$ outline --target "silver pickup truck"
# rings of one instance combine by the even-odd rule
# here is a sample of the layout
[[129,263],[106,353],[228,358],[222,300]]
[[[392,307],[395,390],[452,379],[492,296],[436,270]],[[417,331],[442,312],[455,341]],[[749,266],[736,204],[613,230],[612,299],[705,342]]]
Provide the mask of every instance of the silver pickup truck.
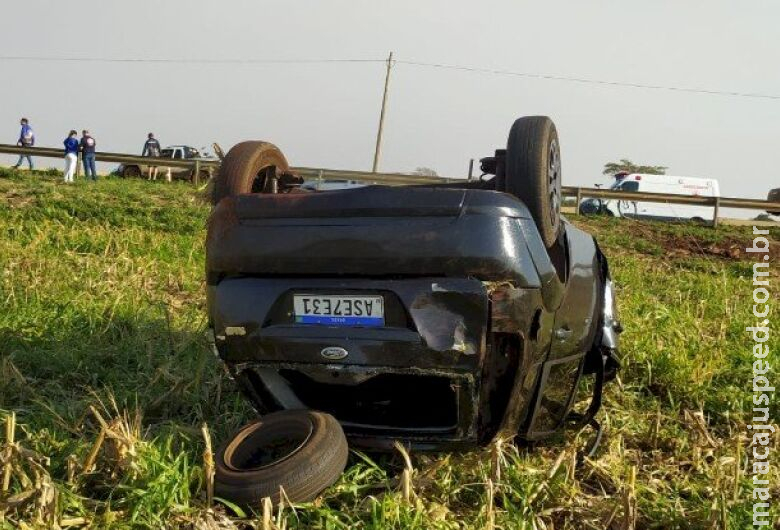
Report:
[[[184,159],[189,160],[200,159],[206,161],[212,161],[216,158],[209,156],[203,156],[198,149],[184,145],[173,145],[165,147],[161,151],[160,158],[168,158],[178,160]],[[136,178],[144,176],[148,173],[149,165],[141,164],[121,164],[114,173],[126,178]],[[194,171],[192,168],[172,167],[167,167],[158,165],[160,175],[164,178],[169,170],[172,179],[192,181],[194,177]],[[210,177],[208,169],[201,169],[199,177],[202,182],[206,180]]]

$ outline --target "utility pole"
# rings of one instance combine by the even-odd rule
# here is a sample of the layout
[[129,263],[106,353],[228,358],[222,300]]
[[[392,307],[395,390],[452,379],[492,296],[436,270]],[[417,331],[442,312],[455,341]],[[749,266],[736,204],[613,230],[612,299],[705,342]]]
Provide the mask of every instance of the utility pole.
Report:
[[393,52],[390,52],[387,62],[386,76],[385,80],[383,96],[378,129],[375,150],[372,172],[375,173],[377,172],[381,149],[381,145],[385,115],[388,93],[388,89],[393,57]]

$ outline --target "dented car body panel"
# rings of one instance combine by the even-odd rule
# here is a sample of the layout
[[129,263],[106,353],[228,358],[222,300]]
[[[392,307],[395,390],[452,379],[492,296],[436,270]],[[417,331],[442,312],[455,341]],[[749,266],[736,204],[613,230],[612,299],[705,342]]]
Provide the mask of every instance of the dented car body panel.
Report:
[[[339,362],[343,365],[359,365],[410,366],[410,359],[415,359],[414,365],[421,368],[445,368],[472,371],[479,363],[479,354],[483,352],[487,329],[488,301],[486,289],[480,281],[474,279],[416,278],[407,280],[339,279],[273,279],[246,278],[223,280],[214,292],[213,310],[215,330],[238,326],[246,331],[243,335],[226,336],[222,342],[225,346],[224,360],[233,362],[254,361],[268,361],[314,363],[322,363],[321,349],[328,346],[343,347],[350,354]],[[382,295],[385,300],[386,325],[380,328],[362,327],[346,328],[295,324],[292,313],[292,294],[324,292],[331,294],[369,293]]]
[[[213,211],[207,241],[207,281],[209,318],[219,356],[260,412],[294,408],[315,408],[335,415],[355,447],[386,450],[398,439],[420,449],[446,449],[487,443],[498,435],[533,440],[548,436],[564,426],[582,376],[595,370],[603,375],[602,362],[618,348],[604,303],[613,304],[606,262],[591,236],[566,222],[558,243],[547,251],[524,204],[508,194],[476,189],[373,186],[308,194],[244,195],[223,199]],[[303,323],[295,318],[294,296],[314,293],[330,296],[362,295],[382,298],[384,315],[382,326],[338,326]]]

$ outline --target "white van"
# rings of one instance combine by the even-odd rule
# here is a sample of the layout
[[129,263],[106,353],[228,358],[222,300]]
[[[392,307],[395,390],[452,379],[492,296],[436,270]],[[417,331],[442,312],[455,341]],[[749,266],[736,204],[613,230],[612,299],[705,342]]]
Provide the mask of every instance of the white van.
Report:
[[[713,219],[715,207],[709,206],[663,203],[608,199],[598,200],[589,199],[580,206],[581,213],[603,213],[617,217],[628,217],[664,220],[686,220],[709,221]],[[716,197],[720,195],[718,180],[713,179],[664,175],[629,173],[618,173],[609,189],[634,192],[672,194],[693,196]]]

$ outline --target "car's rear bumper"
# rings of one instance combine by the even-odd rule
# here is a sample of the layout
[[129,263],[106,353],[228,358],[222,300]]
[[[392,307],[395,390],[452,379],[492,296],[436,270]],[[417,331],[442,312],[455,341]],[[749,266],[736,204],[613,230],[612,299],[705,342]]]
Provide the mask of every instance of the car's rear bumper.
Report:
[[[238,278],[225,280],[209,288],[209,301],[218,352],[243,390],[261,412],[306,408],[332,413],[341,422],[354,446],[374,449],[390,447],[395,439],[419,448],[451,448],[477,443],[478,433],[480,383],[485,352],[489,307],[486,286],[478,280],[453,278],[361,279]],[[296,323],[293,314],[293,295],[302,292],[381,295],[384,300],[386,325],[382,327],[337,327]],[[322,354],[329,348],[341,348],[348,355],[335,361]]]

